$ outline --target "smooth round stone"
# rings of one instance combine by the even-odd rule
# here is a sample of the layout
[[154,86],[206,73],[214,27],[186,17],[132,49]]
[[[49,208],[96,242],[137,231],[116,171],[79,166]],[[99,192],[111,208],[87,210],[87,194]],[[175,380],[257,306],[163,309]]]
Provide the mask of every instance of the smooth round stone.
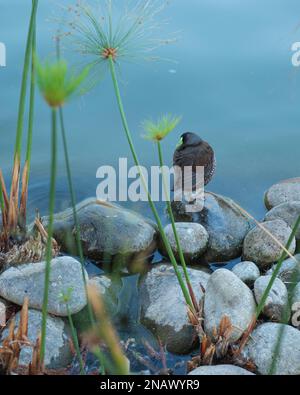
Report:
[[[289,318],[290,314],[290,310],[288,306],[288,293],[287,289],[285,285],[280,279],[276,278],[274,283],[271,289],[264,305],[263,310],[264,315],[271,319],[273,321],[280,321],[285,318]],[[259,304],[269,283],[271,279],[270,275],[262,276],[257,279],[254,284],[254,293],[256,300],[257,304]]]
[[5,326],[6,324],[6,305],[0,301],[0,328]]
[[246,284],[249,286],[252,286],[257,278],[260,276],[260,272],[258,268],[255,264],[255,263],[249,261],[245,261],[237,264],[232,268],[232,272],[238,277]]
[[[180,243],[186,263],[191,263],[201,257],[207,248],[208,241],[209,237],[208,233],[202,225],[195,223],[191,223],[179,222],[175,224]],[[170,224],[165,227],[165,232],[175,256],[178,261],[179,255],[175,238],[172,226],[172,224]],[[163,256],[168,256],[168,255],[162,240],[160,240],[159,246],[159,250]]]
[[[49,285],[48,308],[48,313],[59,316],[68,316],[67,304],[62,300],[62,295],[71,291],[69,296],[68,307],[71,314],[75,314],[84,308],[87,303],[86,294],[82,272],[81,263],[72,257],[65,256],[56,258],[51,261],[51,269]],[[36,263],[31,263],[10,268],[0,275],[0,296],[12,302],[22,306],[25,297],[29,297],[29,307],[34,309],[41,310],[43,305],[46,262],[40,262]],[[88,278],[86,271],[84,271],[86,278]]]
[[293,292],[292,303],[292,304],[297,303],[299,303],[299,310],[300,308],[300,281],[296,286]]
[[223,317],[226,316],[230,319],[231,323],[234,328],[230,338],[233,342],[240,338],[251,322],[255,313],[256,304],[252,293],[248,286],[241,281],[236,275],[229,270],[225,269],[219,269],[212,274],[208,281],[205,294],[204,305],[204,324],[206,333],[210,336],[213,336],[214,331],[219,328],[220,323]]
[[[163,264],[154,266],[144,277],[140,284],[141,323],[158,337],[166,347],[169,352],[181,354],[189,353],[197,343],[197,335],[195,329],[190,323],[188,319],[186,303],[172,265]],[[203,296],[200,284],[205,288],[210,275],[202,271],[193,269],[188,269],[191,282],[197,300],[200,300]],[[183,271],[180,266],[179,271],[183,275]]]
[[195,369],[189,373],[189,375],[206,376],[233,375],[233,376],[238,375],[254,375],[253,373],[242,368],[234,365],[217,365],[213,366],[202,366],[198,368]]
[[273,361],[278,337],[282,329],[284,329],[278,356],[276,361],[275,374],[278,375],[300,375],[300,331],[291,326],[277,323],[264,323],[256,328],[252,333],[250,338],[244,350],[244,355],[252,361],[257,367],[259,373],[263,375],[268,375]]
[[[128,263],[138,259],[144,263],[145,258],[153,254],[156,248],[157,231],[155,226],[151,221],[132,211],[111,203],[100,201],[94,198],[84,200],[76,206],[84,257],[97,261],[121,262]],[[54,215],[54,236],[64,252],[75,255],[77,251],[76,242],[76,232],[73,215],[73,211],[70,208]],[[47,226],[48,219],[44,216],[43,223]]]
[[267,209],[271,209],[283,203],[296,201],[300,201],[300,176],[299,178],[295,178],[284,180],[276,184],[269,188],[269,189],[265,194],[265,198],[264,198]]
[[[283,203],[275,207],[268,212],[265,217],[265,221],[270,221],[278,219],[280,219],[286,222],[290,227],[291,228],[293,228],[297,219],[300,215],[300,201],[293,201],[295,202],[291,202]],[[296,233],[296,239],[300,241],[300,227],[299,227]]]
[[[55,369],[66,368],[71,363],[73,356],[70,346],[70,328],[61,318],[49,316],[47,317],[45,354],[45,366],[50,369]],[[41,332],[42,318],[42,313],[36,310],[29,309],[28,314],[28,338],[31,343],[35,344],[37,339]],[[26,366],[32,361],[32,347],[23,347],[20,354],[19,364]],[[9,321],[6,329],[1,333],[1,342],[8,336],[9,330],[8,330],[10,321]],[[15,333],[17,332],[20,319],[20,311],[15,315],[16,325]]]
[[250,228],[250,224],[248,219],[232,200],[226,197],[206,191],[204,208],[200,212],[194,213],[187,212],[187,204],[180,202],[172,202],[172,207],[176,221],[193,222],[201,224],[207,231],[209,235],[208,247],[203,256],[204,262],[212,263],[225,262],[240,257],[242,252],[243,241]]
[[[280,259],[283,250],[267,232],[273,235],[284,247],[286,245],[291,234],[292,230],[283,220],[274,220],[272,221],[265,222],[261,225],[268,231],[265,231],[258,226],[252,229],[245,237],[243,249],[243,259],[255,262],[260,268],[266,268]],[[293,254],[296,248],[296,242],[294,238],[289,249],[290,253]]]
[[[299,282],[300,280],[300,254],[296,254],[293,258],[289,258],[284,261],[283,262],[278,272],[278,278],[282,280],[287,286],[292,283]],[[276,264],[265,273],[268,275],[272,275],[277,266],[277,264]]]

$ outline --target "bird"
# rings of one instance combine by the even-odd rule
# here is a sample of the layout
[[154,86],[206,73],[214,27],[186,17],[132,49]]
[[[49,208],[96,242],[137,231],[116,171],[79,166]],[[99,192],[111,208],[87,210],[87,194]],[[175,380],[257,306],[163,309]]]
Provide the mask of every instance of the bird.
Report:
[[[197,167],[204,167],[204,185],[206,186],[212,179],[215,173],[216,167],[216,160],[214,151],[210,144],[202,139],[195,133],[188,132],[181,135],[180,140],[178,144],[174,153],[173,160],[173,164],[174,168],[179,167],[181,171],[182,185],[184,185],[184,168],[188,166],[192,167],[192,185],[194,191],[197,187],[196,182],[196,175]],[[175,179],[175,184],[178,188],[178,184]]]

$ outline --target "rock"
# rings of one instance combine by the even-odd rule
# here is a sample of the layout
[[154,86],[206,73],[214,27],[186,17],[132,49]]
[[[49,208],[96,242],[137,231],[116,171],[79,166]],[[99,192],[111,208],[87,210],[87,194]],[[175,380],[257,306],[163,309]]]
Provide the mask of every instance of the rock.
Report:
[[253,262],[245,261],[237,264],[233,267],[232,272],[238,277],[246,284],[251,287],[254,283],[256,279],[260,276],[260,272],[258,268]]
[[[156,250],[156,238],[157,234],[155,226],[138,214],[116,205],[91,198],[84,201],[76,206],[80,230],[80,233],[84,256],[95,261],[130,260],[137,258],[143,259],[151,255]],[[75,240],[76,233],[75,228],[72,209],[68,209],[55,215],[54,222],[54,236],[60,245],[63,251],[75,255],[77,250]],[[47,218],[43,218],[43,223],[47,224]]]
[[[203,254],[207,248],[208,241],[209,237],[207,232],[203,226],[199,224],[195,223],[190,223],[180,222],[176,224],[176,228],[186,263],[191,263],[200,258]],[[175,237],[173,231],[172,224],[170,224],[165,227],[165,232],[174,253],[175,257],[179,260],[179,256],[176,242]],[[159,249],[162,255],[167,257],[168,255],[162,240],[160,240],[159,245]]]
[[294,178],[290,179],[284,180],[276,184],[269,188],[269,190],[265,194],[265,198],[264,198],[267,209],[271,209],[283,203],[289,202],[300,201],[300,178]]
[[[63,292],[65,294],[72,290],[68,304],[71,314],[77,313],[85,307],[87,303],[81,265],[78,261],[70,257],[65,256],[51,260],[51,270],[49,290],[48,313],[59,316],[67,316],[67,308],[61,297]],[[27,264],[16,267],[11,267],[0,275],[0,296],[19,305],[23,305],[24,299],[27,295],[29,299],[29,307],[34,309],[41,310],[43,302],[44,292],[45,271],[46,263],[44,262]]]
[[232,272],[226,269],[219,269],[211,275],[207,284],[204,303],[204,324],[206,332],[208,335],[212,336],[215,328],[219,328],[220,321],[225,315],[229,318],[234,328],[231,338],[232,342],[238,340],[249,325],[255,313],[256,304],[251,290]]
[[[122,281],[119,277],[111,279],[105,275],[96,276],[88,280],[88,285],[92,285],[96,287],[99,295],[102,299],[105,305],[107,311],[111,317],[116,314],[118,307],[118,298],[120,291],[122,287]],[[76,328],[79,332],[83,332],[90,328],[91,324],[89,314],[88,306],[87,306],[78,313],[72,316],[73,321]]]
[[[288,292],[286,287],[280,279],[276,278],[274,283],[271,289],[268,297],[265,303],[263,310],[264,315],[265,315],[272,320],[280,322],[281,320],[285,318],[288,320],[290,315],[290,310],[288,306]],[[266,289],[271,279],[270,275],[260,277],[255,281],[254,288],[254,292],[257,304],[259,304]]]
[[[157,335],[166,346],[168,351],[175,353],[182,354],[188,353],[196,343],[196,334],[194,328],[188,321],[186,304],[179,284],[172,265],[162,264],[153,267],[142,280],[140,284],[141,323]],[[188,271],[194,292],[198,300],[203,296],[200,286],[200,282],[205,289],[209,276],[210,275],[202,271],[192,269],[188,269]],[[183,273],[181,267],[179,272]]]
[[222,262],[237,258],[241,255],[242,249],[243,241],[250,228],[250,224],[248,220],[242,212],[231,199],[208,192],[205,195],[205,207],[200,213],[187,213],[185,204],[181,202],[173,202],[172,204],[176,221],[185,221],[200,223],[207,230],[209,237],[208,247],[206,252],[203,257],[206,262]]
[[296,303],[299,303],[299,309],[300,307],[300,281],[295,287],[295,289],[293,291],[292,301],[292,305]]
[[[286,259],[282,264],[279,270],[278,274],[278,278],[288,285],[292,282],[299,282],[300,280],[300,254],[296,254],[293,258]],[[272,275],[277,265],[275,265],[270,269],[268,270],[266,274],[268,275]],[[297,269],[297,273],[296,275],[296,271]]]
[[[47,320],[45,360],[45,366],[50,369],[55,369],[66,368],[71,362],[73,358],[70,347],[70,332],[69,328],[64,321],[60,318],[48,316]],[[42,313],[38,311],[29,309],[28,314],[28,338],[31,343],[35,344],[37,339],[41,332]],[[32,347],[23,347],[20,356],[20,365],[23,365],[27,366],[32,360]],[[20,317],[20,312],[16,314],[16,325],[15,334],[19,325]],[[6,329],[2,332],[1,339],[2,341],[8,336],[8,329]]]
[[4,303],[0,302],[0,327],[4,327],[6,324],[6,307]]
[[[243,259],[255,262],[260,268],[266,268],[280,259],[282,253],[282,249],[271,236],[258,226],[257,226],[248,233],[244,241],[243,252]],[[272,220],[274,221],[269,221],[262,224],[267,231],[273,235],[284,247],[287,243],[292,231],[290,227],[282,220]],[[295,252],[296,244],[295,239],[294,239],[289,249],[292,254]]]
[[266,375],[269,373],[274,356],[274,353],[279,335],[282,329],[284,330],[274,373],[277,375],[300,375],[300,331],[299,331],[291,326],[277,323],[264,323],[256,328],[253,332],[250,339],[247,344],[244,351],[245,355],[252,360],[257,367],[259,374]]
[[211,376],[228,375],[233,375],[231,376],[240,375],[255,375],[249,371],[234,365],[216,365],[214,366],[202,366],[198,368],[195,369],[189,373],[189,375],[193,375],[202,376],[200,375],[208,376],[213,375]]
[[[267,213],[265,217],[265,221],[270,221],[278,219],[280,219],[286,222],[288,226],[292,229],[294,226],[296,221],[300,214],[300,198],[299,201],[298,201],[283,203],[275,207]],[[296,239],[300,241],[300,227],[297,231],[296,235]]]

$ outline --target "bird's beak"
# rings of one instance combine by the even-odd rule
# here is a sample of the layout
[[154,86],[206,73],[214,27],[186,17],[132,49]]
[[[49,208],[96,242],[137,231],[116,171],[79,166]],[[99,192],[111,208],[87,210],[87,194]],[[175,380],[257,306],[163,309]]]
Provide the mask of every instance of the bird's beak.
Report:
[[183,138],[181,137],[177,145],[176,144],[176,148],[179,148],[183,143]]

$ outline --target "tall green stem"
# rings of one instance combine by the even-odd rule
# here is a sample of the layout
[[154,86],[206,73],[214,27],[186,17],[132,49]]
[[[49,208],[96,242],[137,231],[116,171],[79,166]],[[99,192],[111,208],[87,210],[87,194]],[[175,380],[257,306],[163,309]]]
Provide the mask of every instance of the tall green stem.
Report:
[[81,354],[79,344],[76,328],[74,326],[73,320],[71,314],[68,303],[66,305],[68,318],[71,331],[72,338],[75,349],[79,364],[80,369],[80,373],[81,375],[85,375],[84,365]]
[[19,101],[19,109],[18,114],[17,127],[15,147],[15,157],[20,158],[21,152],[22,138],[24,118],[25,104],[26,100],[27,80],[30,63],[32,46],[32,39],[35,27],[35,23],[37,10],[38,6],[38,0],[32,0],[32,8],[29,29],[27,37],[25,56],[22,76],[21,91]]
[[[276,369],[277,359],[281,349],[281,341],[283,337],[286,326],[282,325],[279,330],[279,332],[277,340],[274,351],[274,357],[272,358],[272,362],[269,370],[269,374],[272,375],[274,374]],[[284,260],[288,257],[284,250],[280,259],[277,264],[270,281],[264,295],[263,294],[264,302],[261,308],[261,303],[257,306],[262,309],[272,287],[277,277]],[[283,315],[282,324],[288,324],[289,320],[290,312],[290,301],[292,300],[295,290],[295,286],[293,286],[288,302]],[[300,225],[300,216],[299,216],[294,226],[286,247],[288,250],[292,242]],[[296,267],[292,276],[292,279],[296,279],[298,275],[298,267]],[[257,314],[258,312],[257,318],[261,310],[257,309]]]
[[[264,307],[266,301],[272,288],[275,281],[278,275],[283,262],[287,257],[287,254],[284,250],[276,266],[271,278],[265,291],[256,309],[256,318],[258,318]],[[294,226],[290,236],[286,245],[286,249],[289,250],[297,231],[300,225],[300,216],[299,216]]]
[[51,268],[52,252],[52,246],[53,224],[54,219],[55,199],[56,180],[57,164],[57,111],[54,107],[52,110],[52,128],[51,151],[51,169],[50,182],[49,205],[49,212],[48,235],[46,250],[46,266],[45,273],[44,290],[44,294],[42,310],[42,320],[41,343],[41,354],[40,356],[41,362],[43,365],[45,354],[46,330],[48,306],[49,288]]
[[77,247],[77,251],[80,259],[82,271],[82,275],[86,294],[87,295],[88,309],[89,318],[92,325],[95,322],[93,314],[91,305],[88,297],[87,288],[87,284],[85,272],[84,267],[85,263],[82,246],[80,234],[80,230],[78,218],[76,208],[76,199],[72,181],[72,176],[70,163],[69,158],[68,150],[67,141],[64,122],[63,110],[60,106],[59,110],[60,124],[62,136],[64,152],[67,175],[70,195],[73,213],[73,217],[75,226],[75,238]]
[[160,219],[159,215],[153,202],[143,175],[138,158],[131,135],[126,116],[122,100],[118,82],[116,75],[115,66],[114,61],[110,55],[109,60],[110,70],[114,87],[115,92],[119,110],[120,112],[122,122],[130,148],[136,166],[137,166],[142,183],[145,190],[146,191],[149,204],[155,218],[157,224],[164,244],[166,249],[174,268],[177,278],[182,290],[185,299],[187,304],[193,309],[194,309],[189,293],[186,287],[177,264],[176,260],[169,242],[165,234],[163,226]]
[[164,165],[162,149],[160,141],[157,141],[158,154],[160,166],[161,167],[164,192],[166,198],[167,206],[168,213],[171,220],[172,227],[179,256],[188,288],[191,295],[191,298],[194,304],[196,303],[195,297],[193,291],[186,264],[181,245],[176,227],[173,212],[171,205],[169,192],[165,176],[163,169],[164,169]]

